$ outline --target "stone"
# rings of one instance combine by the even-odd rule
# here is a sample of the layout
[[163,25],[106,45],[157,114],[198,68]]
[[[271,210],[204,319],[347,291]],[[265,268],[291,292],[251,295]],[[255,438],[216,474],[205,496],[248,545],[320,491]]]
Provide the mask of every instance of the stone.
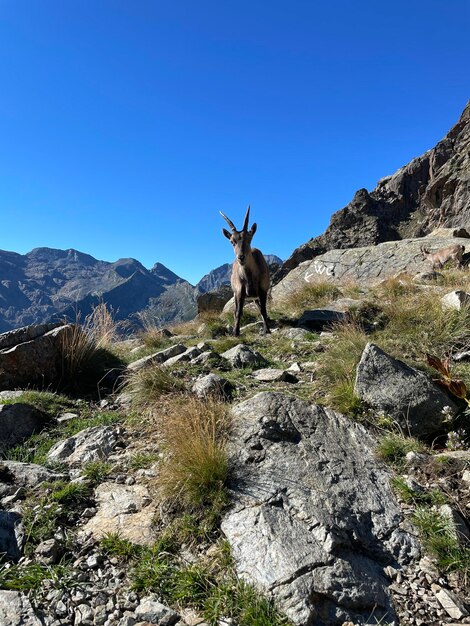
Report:
[[232,289],[228,286],[222,286],[216,291],[207,292],[202,294],[197,297],[197,306],[198,314],[207,312],[214,313],[221,313],[225,305],[232,297]]
[[458,362],[465,361],[469,361],[470,359],[470,351],[466,350],[455,353],[455,354],[452,355],[452,360]]
[[117,533],[124,539],[143,545],[150,545],[156,540],[156,533],[154,521],[156,508],[147,488],[143,484],[128,485],[109,482],[102,482],[95,490],[95,496],[97,512],[82,528],[84,534],[91,533],[95,539],[101,539],[106,533]]
[[439,512],[449,523],[449,530],[450,532],[460,544],[464,546],[469,544],[470,538],[470,532],[465,521],[465,520],[458,510],[448,504],[444,504],[439,507]]
[[80,604],[75,608],[74,615],[74,626],[93,626],[94,620],[94,612],[92,608],[86,604]]
[[251,376],[260,382],[265,382],[269,383],[278,382],[284,382],[295,383],[299,381],[293,374],[286,370],[271,368],[263,368],[252,373]]
[[441,298],[441,302],[444,308],[456,310],[460,310],[470,304],[470,294],[462,290],[455,290],[451,292],[446,294]]
[[48,564],[52,564],[57,562],[59,558],[60,552],[60,545],[58,541],[54,538],[47,540],[43,541],[36,547],[35,552],[36,557],[41,561]]
[[50,482],[64,478],[64,474],[54,472],[40,465],[15,461],[6,460],[1,462],[1,466],[3,466],[3,471],[0,477],[0,496],[11,495],[15,493],[19,487],[34,487],[43,482]]
[[46,421],[45,416],[39,411],[31,405],[23,403],[15,403],[13,404],[0,404],[0,450],[16,445],[36,432],[42,429]]
[[[28,387],[35,385],[46,386],[59,380],[62,374],[63,362],[63,343],[67,341],[68,336],[73,332],[73,325],[61,325],[38,335],[30,340],[25,340],[0,350],[0,389],[8,389],[20,387]],[[35,336],[36,328],[27,327],[26,329],[20,329],[26,332],[27,330]],[[40,325],[41,331],[49,325]],[[0,343],[2,343],[2,335],[0,335]]]
[[51,461],[60,461],[65,463],[70,466],[78,466],[82,464],[107,458],[116,448],[120,440],[116,427],[110,426],[97,426],[84,429],[75,435],[55,444],[48,453],[47,458]]
[[3,626],[42,626],[42,623],[36,615],[28,598],[20,592],[12,591],[0,590],[0,624]]
[[194,358],[190,361],[191,365],[203,365],[216,368],[229,368],[229,363],[218,354],[212,350],[208,350],[203,352]]
[[424,373],[411,367],[403,362],[393,358],[373,343],[369,343],[364,350],[359,364],[357,368],[354,393],[363,401],[372,407],[394,418],[403,430],[414,436],[427,436],[435,433],[442,428],[444,418],[442,411],[447,405],[454,414],[457,410],[457,405]]
[[135,610],[136,617],[142,621],[146,621],[152,624],[157,624],[160,626],[172,626],[178,622],[180,618],[179,614],[152,597],[143,597]]
[[77,413],[67,412],[63,413],[57,417],[57,421],[59,424],[68,422],[79,417]]
[[239,344],[221,354],[222,357],[228,361],[232,367],[236,368],[255,367],[261,367],[267,363],[263,356],[245,344]]
[[162,364],[164,367],[171,366],[175,365],[182,362],[188,362],[197,357],[200,356],[201,352],[196,346],[189,348],[182,353],[168,359]]
[[21,397],[27,391],[23,390],[3,390],[5,391],[0,391],[0,403],[10,400],[13,400]]
[[347,318],[347,314],[343,312],[330,309],[316,309],[312,310],[307,310],[303,312],[297,323],[299,327],[311,331],[320,331],[331,326],[333,324],[344,322]]
[[201,399],[209,397],[213,397],[225,400],[229,399],[234,389],[233,385],[226,379],[213,373],[199,377],[195,382],[192,388],[192,392],[196,394]]
[[4,555],[5,558],[12,561],[16,561],[20,558],[22,548],[24,541],[24,529],[21,516],[18,512],[10,511],[0,511],[0,554]]
[[304,341],[309,341],[311,337],[312,333],[308,330],[303,328],[288,328],[286,329],[282,329],[280,332],[281,335],[295,342]]
[[464,605],[455,593],[436,584],[432,584],[431,588],[441,606],[452,619],[461,619],[469,615],[469,614]]
[[181,344],[176,344],[165,349],[132,362],[127,367],[127,372],[134,372],[144,368],[149,367],[155,364],[162,364],[170,358],[174,357],[186,351],[187,347]]
[[403,516],[389,484],[388,474],[375,457],[375,441],[362,426],[331,410],[280,393],[264,392],[233,407],[233,427],[229,447],[230,458],[237,468],[232,484],[232,507],[223,517],[221,528],[230,544],[238,574],[274,597],[293,624],[338,623],[349,620],[355,623],[364,623],[372,612],[377,619],[393,620],[394,612],[383,567],[386,561],[403,564],[419,555],[418,541],[401,528]]
[[441,281],[445,278],[442,273],[433,270],[427,271],[419,272],[413,276],[413,283],[420,283],[437,282]]

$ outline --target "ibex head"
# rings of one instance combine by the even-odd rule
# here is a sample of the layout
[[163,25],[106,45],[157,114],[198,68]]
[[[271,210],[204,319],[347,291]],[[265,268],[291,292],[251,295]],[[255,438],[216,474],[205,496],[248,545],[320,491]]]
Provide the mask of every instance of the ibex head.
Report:
[[242,230],[238,231],[231,220],[221,212],[220,213],[227,222],[231,229],[231,233],[223,227],[222,231],[225,237],[227,237],[233,245],[236,258],[240,265],[244,265],[251,251],[251,241],[257,229],[257,225],[255,222],[248,231],[249,214],[250,212],[250,206],[248,206]]

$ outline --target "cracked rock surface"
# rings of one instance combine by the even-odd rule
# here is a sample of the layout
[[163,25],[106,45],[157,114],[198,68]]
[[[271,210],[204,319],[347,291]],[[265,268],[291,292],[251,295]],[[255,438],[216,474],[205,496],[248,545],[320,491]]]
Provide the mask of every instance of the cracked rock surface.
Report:
[[419,556],[419,547],[415,539],[402,528],[402,514],[389,485],[389,476],[374,455],[374,441],[364,428],[335,412],[280,393],[264,392],[234,407],[234,428],[230,453],[236,464],[237,474],[232,485],[234,504],[222,521],[222,530],[231,544],[238,574],[276,597],[282,609],[296,625],[342,624],[345,620],[360,623],[382,619],[390,623],[395,617],[384,566],[405,563]]

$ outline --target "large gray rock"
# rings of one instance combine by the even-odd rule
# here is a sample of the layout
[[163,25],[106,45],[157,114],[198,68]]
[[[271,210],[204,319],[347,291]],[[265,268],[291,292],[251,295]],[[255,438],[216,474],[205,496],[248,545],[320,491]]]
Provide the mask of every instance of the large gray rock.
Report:
[[32,606],[28,598],[19,592],[15,591],[0,590],[0,624],[3,626],[42,626],[42,623],[35,614]]
[[425,436],[433,434],[442,427],[444,418],[442,411],[448,405],[454,413],[458,407],[427,375],[392,357],[370,342],[364,350],[356,372],[355,393],[359,398],[374,408],[382,411],[396,420],[405,431],[415,436]]
[[267,363],[263,356],[245,344],[239,344],[221,354],[222,357],[228,361],[232,367],[237,368],[253,367],[266,365]]
[[24,539],[24,529],[21,516],[19,513],[15,512],[0,511],[0,554],[9,560],[17,561],[20,557]]
[[418,555],[417,541],[401,528],[402,514],[389,485],[389,476],[375,458],[375,442],[363,427],[332,411],[283,394],[270,392],[259,394],[235,407],[230,453],[235,473],[232,485],[233,506],[223,518],[222,529],[230,543],[239,575],[277,598],[281,608],[295,624],[305,626],[341,624],[345,621],[375,623],[374,619],[392,621],[394,612],[383,571],[384,564],[398,565]]
[[462,290],[455,290],[451,292],[444,295],[441,299],[442,304],[444,308],[452,309],[457,310],[461,310],[462,308],[470,305],[470,294]]
[[[47,384],[57,382],[62,375],[63,363],[63,345],[73,330],[71,325],[62,325],[40,335],[37,327],[30,327],[22,329],[22,333],[2,341],[8,345],[15,336],[21,340],[33,335],[32,340],[26,340],[11,346],[0,349],[0,389],[11,389],[17,387],[28,387],[32,385],[46,386]],[[47,324],[39,326],[40,331],[48,328]],[[9,337],[12,333],[6,333]]]
[[233,385],[226,379],[213,373],[197,378],[192,387],[192,392],[202,399],[211,397],[223,400],[229,399],[234,389]]
[[135,613],[138,619],[153,624],[157,624],[160,626],[173,626],[180,618],[179,614],[174,611],[170,608],[162,604],[153,597],[144,597],[136,608]]
[[111,426],[97,426],[84,429],[75,435],[55,444],[48,453],[47,458],[51,461],[59,461],[64,462],[68,465],[75,466],[90,462],[107,458],[116,448],[120,441],[120,438],[116,428]]
[[305,310],[297,322],[299,327],[305,329],[312,331],[320,331],[331,326],[332,324],[344,322],[347,318],[347,314],[346,313],[329,308],[322,309]]
[[19,487],[34,487],[45,481],[49,482],[64,478],[64,475],[53,472],[42,466],[36,464],[26,463],[15,461],[6,460],[1,462],[0,467],[0,497],[4,497],[12,494],[16,492]]
[[0,450],[17,444],[41,429],[45,423],[45,418],[43,414],[30,405],[22,403],[16,403],[12,404],[0,404]]

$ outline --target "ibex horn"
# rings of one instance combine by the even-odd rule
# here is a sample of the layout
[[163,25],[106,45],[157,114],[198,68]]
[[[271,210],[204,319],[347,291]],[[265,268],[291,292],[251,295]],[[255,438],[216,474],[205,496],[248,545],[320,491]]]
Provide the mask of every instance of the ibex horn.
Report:
[[225,215],[220,211],[219,212],[222,216],[225,219],[232,230],[232,231],[236,231],[236,228],[231,220]]
[[249,205],[247,210],[244,222],[243,230],[247,232],[249,220],[250,206],[251,205]]

